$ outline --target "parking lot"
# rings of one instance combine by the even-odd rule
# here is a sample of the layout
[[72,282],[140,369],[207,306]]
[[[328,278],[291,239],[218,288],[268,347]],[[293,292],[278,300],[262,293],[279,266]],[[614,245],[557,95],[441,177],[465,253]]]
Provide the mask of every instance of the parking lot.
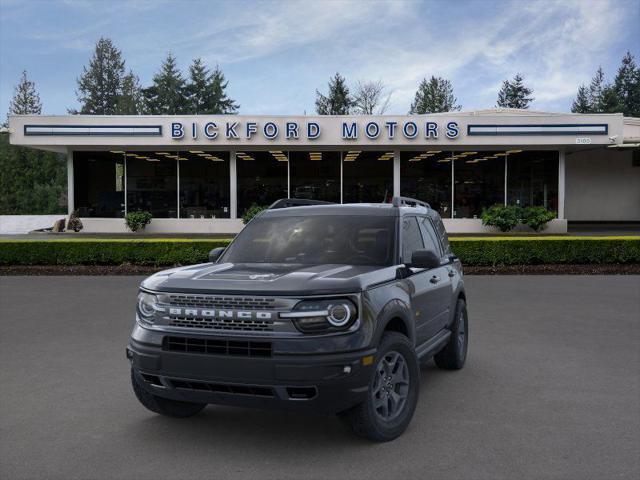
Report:
[[470,348],[467,366],[460,372],[441,372],[430,362],[422,368],[420,400],[412,424],[403,436],[389,444],[373,444],[351,436],[335,418],[212,406],[194,418],[181,420],[158,417],[140,406],[131,391],[124,349],[132,323],[138,277],[0,277],[0,478],[107,479],[251,478],[256,479],[409,479],[418,478],[521,479],[564,478],[569,479],[640,478],[640,276],[475,276],[466,278],[470,316]]

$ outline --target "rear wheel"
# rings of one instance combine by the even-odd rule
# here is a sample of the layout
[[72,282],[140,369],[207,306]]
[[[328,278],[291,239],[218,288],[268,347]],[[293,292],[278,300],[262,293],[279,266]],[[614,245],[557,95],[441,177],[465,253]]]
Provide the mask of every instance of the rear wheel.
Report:
[[141,385],[133,369],[131,369],[131,377],[132,385],[135,395],[142,405],[152,412],[167,416],[173,417],[184,418],[196,415],[205,408],[206,404],[178,401],[164,398],[151,394]]
[[463,299],[458,299],[454,320],[451,330],[452,334],[446,346],[439,353],[434,356],[435,363],[440,369],[455,370],[463,368],[466,360],[468,344],[468,318],[466,304]]
[[392,332],[386,332],[383,337],[376,359],[376,366],[369,384],[368,392],[366,401],[350,410],[339,415],[342,420],[358,435],[380,443],[395,439],[404,432],[411,420],[416,407],[419,388],[419,368],[414,349],[408,338],[398,333]]

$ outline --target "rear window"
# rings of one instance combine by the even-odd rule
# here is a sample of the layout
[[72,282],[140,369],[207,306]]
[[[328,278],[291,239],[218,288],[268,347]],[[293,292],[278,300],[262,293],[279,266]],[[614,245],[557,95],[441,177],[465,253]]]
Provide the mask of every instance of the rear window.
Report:
[[229,247],[220,262],[245,263],[279,263],[313,265],[318,264],[339,264],[389,266],[393,264],[396,217],[360,216],[314,216],[303,217],[267,217],[257,218],[250,222]]

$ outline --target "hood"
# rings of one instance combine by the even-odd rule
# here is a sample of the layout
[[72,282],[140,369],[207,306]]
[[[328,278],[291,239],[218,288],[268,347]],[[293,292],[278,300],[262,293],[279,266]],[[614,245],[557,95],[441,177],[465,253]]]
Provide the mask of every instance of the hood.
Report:
[[158,272],[142,282],[141,286],[149,290],[182,293],[208,293],[286,295],[299,296],[350,293],[362,291],[374,284],[395,279],[396,267],[336,265],[264,264],[235,264],[231,263],[215,264],[207,263]]

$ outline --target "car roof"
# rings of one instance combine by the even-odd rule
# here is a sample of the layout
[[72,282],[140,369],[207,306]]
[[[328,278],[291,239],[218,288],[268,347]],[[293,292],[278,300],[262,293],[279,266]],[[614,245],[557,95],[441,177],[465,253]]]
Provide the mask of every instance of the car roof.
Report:
[[309,205],[265,210],[261,216],[268,217],[301,216],[388,216],[395,217],[407,214],[418,214],[427,215],[434,211],[422,206],[405,206],[397,207],[389,203],[354,203],[352,204],[335,204]]

